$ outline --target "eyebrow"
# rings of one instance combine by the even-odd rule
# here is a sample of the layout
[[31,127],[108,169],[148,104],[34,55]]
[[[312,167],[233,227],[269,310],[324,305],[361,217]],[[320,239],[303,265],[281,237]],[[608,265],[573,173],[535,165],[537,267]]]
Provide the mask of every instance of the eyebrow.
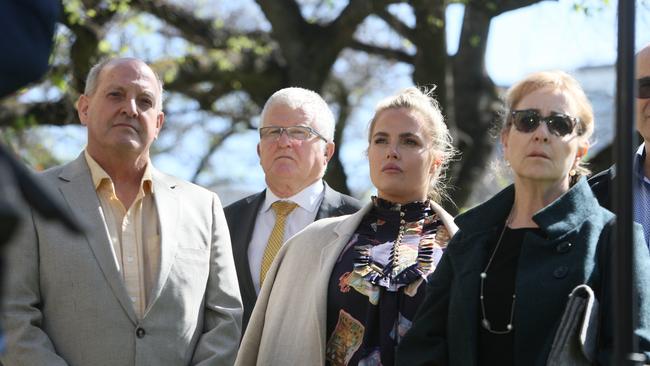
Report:
[[[403,133],[399,134],[399,138],[403,138],[410,137],[420,138],[419,136],[415,134],[410,132],[405,132],[407,133]],[[388,133],[379,131],[372,135],[375,137],[379,136],[386,137],[390,135]]]

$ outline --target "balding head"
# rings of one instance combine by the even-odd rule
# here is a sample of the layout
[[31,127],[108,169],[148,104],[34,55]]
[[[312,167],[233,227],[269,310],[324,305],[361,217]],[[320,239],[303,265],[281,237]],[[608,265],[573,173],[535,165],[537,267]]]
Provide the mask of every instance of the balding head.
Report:
[[[636,125],[637,129],[642,136],[646,144],[650,144],[650,98],[640,98],[637,94],[636,103],[637,124]],[[650,81],[650,44],[648,44],[638,52],[636,56],[636,76],[639,83],[647,85]]]
[[159,89],[158,97],[156,101],[156,108],[161,111],[162,109],[163,82],[159,76],[150,66],[140,59],[128,57],[119,57],[117,58],[108,58],[94,65],[90,70],[87,76],[85,85],[84,94],[90,96],[96,91],[102,71],[109,66],[114,66],[126,62],[138,63],[144,65],[146,69],[152,73],[156,79]]

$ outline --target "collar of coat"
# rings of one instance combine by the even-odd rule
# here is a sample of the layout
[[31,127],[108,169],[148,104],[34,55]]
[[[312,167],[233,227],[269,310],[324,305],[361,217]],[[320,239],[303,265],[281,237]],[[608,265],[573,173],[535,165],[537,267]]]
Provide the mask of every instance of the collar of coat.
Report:
[[[584,176],[572,187],[568,191],[553,202],[535,214],[533,218],[549,239],[553,240],[573,229],[586,220],[600,207]],[[510,185],[485,202],[458,216],[455,221],[464,234],[472,234],[494,229],[502,225],[513,204],[515,190],[514,185]]]

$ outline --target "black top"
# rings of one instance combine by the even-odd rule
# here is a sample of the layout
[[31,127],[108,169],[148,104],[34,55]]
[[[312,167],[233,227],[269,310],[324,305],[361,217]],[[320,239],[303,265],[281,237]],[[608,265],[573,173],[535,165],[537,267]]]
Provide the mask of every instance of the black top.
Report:
[[[541,235],[542,230],[538,228],[524,228],[514,229],[506,228],[497,251],[491,264],[487,271],[487,276],[484,282],[484,300],[486,317],[489,321],[493,330],[500,331],[506,330],[511,318],[511,311],[513,304],[513,294],[515,294],[515,285],[519,256],[524,237],[529,232]],[[506,334],[492,334],[478,323],[478,365],[498,365],[503,366],[514,365],[514,334],[517,330],[515,323],[513,330]],[[489,243],[485,265],[495,249],[501,230],[496,237]],[[479,318],[483,319],[479,301]]]

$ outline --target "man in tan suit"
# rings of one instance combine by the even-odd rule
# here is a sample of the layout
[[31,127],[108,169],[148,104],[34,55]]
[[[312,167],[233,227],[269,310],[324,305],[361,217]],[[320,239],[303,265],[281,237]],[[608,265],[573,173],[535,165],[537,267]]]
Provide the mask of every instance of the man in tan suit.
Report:
[[139,59],[122,58],[108,60],[95,66],[89,74],[85,91],[77,104],[80,121],[88,128],[88,143],[84,152],[73,162],[49,170],[39,175],[43,182],[58,192],[73,214],[86,228],[85,235],[76,236],[32,213],[19,229],[9,252],[8,280],[2,321],[6,331],[6,351],[1,358],[3,365],[85,365],[89,366],[170,365],[228,365],[234,362],[240,334],[242,308],[227,226],[219,199],[214,193],[157,171],[149,160],[149,148],[163,125],[162,84],[153,71]]

